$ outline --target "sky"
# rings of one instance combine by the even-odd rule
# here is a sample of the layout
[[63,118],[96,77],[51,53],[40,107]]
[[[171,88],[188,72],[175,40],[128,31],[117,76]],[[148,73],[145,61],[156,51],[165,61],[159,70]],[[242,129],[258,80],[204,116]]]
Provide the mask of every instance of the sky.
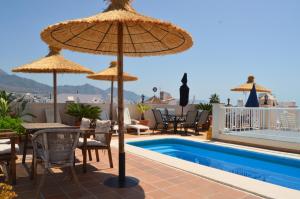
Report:
[[[237,99],[243,98],[243,94],[229,91],[234,87],[247,81],[248,74],[254,74],[257,83],[271,89],[279,100],[288,101],[293,100],[300,104],[299,80],[300,76],[300,0],[191,0],[187,1],[171,0],[135,0],[132,5],[139,13],[171,22],[185,29],[192,35],[194,43],[193,47],[183,53],[172,55],[135,58],[124,57],[124,70],[139,77],[138,82],[125,83],[125,89],[149,96],[153,95],[152,87],[156,87],[169,92],[175,97],[179,96],[180,81],[184,73],[188,73],[188,85],[190,89],[190,99],[207,100],[211,94],[217,93],[224,103],[228,97],[235,103]],[[49,25],[66,20],[90,16],[102,11],[107,5],[103,0],[1,0],[0,5],[0,68],[9,73],[13,67],[28,63],[47,54],[49,48],[40,38],[40,32]],[[73,52],[65,50],[62,54],[67,58],[91,69],[96,72],[105,68],[116,58],[112,56],[93,55]],[[83,75],[75,75],[66,74],[58,76],[59,85],[78,85],[88,83],[104,89],[110,86],[108,82],[89,80]],[[53,80],[49,74],[23,74],[18,75],[51,85]]]

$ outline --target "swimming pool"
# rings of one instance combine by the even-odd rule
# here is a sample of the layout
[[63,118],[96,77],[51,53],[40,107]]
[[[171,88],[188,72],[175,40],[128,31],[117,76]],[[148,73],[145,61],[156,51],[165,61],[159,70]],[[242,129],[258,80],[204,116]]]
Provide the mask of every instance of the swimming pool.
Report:
[[273,155],[257,152],[221,146],[213,144],[198,142],[187,140],[172,138],[164,138],[166,139],[161,139],[142,141],[137,141],[127,142],[127,144],[146,149],[170,156],[192,162],[214,168],[262,181],[297,190],[300,190],[300,160],[291,158]]

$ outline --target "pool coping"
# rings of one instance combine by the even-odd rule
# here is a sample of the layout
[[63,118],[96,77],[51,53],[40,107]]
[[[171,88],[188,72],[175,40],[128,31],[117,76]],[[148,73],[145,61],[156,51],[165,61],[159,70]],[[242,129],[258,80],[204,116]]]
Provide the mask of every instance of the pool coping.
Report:
[[[223,184],[263,197],[268,198],[286,198],[284,199],[293,198],[300,198],[300,191],[295,190],[261,181],[239,175],[206,166],[184,160],[183,160],[138,147],[130,145],[125,143],[125,151],[146,158],[156,161],[168,166],[200,176],[214,181]],[[287,153],[283,152],[276,152],[269,150],[252,147],[238,145],[218,142],[213,141],[213,142],[202,140],[196,139],[192,137],[164,136],[157,136],[151,137],[127,138],[125,142],[134,141],[140,141],[161,139],[168,138],[172,138],[188,140],[203,143],[212,143],[220,146],[224,146],[264,153],[274,155],[293,158],[300,159],[300,155]],[[118,140],[113,140],[111,144],[114,147],[118,148]]]

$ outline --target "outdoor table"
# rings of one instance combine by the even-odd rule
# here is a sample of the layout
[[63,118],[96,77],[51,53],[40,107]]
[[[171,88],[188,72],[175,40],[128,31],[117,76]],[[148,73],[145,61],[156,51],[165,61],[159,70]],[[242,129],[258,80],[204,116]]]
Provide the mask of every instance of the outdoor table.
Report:
[[21,124],[25,131],[25,137],[23,151],[22,164],[25,164],[26,156],[27,152],[28,142],[29,135],[34,133],[35,132],[39,130],[47,129],[64,128],[74,128],[74,127],[67,125],[59,123],[23,123]]
[[175,115],[169,114],[168,117],[173,119],[170,120],[173,122],[174,129],[174,133],[176,134],[178,133],[177,128],[178,122],[183,121],[185,120],[183,119],[187,116],[185,115],[180,115],[182,114],[178,115]]

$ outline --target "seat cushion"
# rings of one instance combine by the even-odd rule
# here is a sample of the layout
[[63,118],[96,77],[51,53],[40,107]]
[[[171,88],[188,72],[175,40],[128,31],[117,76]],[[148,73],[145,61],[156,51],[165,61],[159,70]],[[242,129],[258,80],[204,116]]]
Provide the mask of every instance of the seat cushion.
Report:
[[[9,154],[11,153],[11,144],[0,144],[0,155]],[[16,152],[19,151],[19,146],[17,145],[15,145]]]
[[[101,146],[106,146],[105,144],[100,141],[88,138],[87,141],[87,146],[91,146],[89,147],[96,146],[94,147]],[[82,147],[83,145],[84,140],[83,138],[79,138],[78,147]]]
[[10,139],[0,139],[0,144],[10,144]]
[[144,125],[138,124],[134,124],[136,125],[127,125],[126,128],[138,129],[143,130],[149,130],[149,127]]

